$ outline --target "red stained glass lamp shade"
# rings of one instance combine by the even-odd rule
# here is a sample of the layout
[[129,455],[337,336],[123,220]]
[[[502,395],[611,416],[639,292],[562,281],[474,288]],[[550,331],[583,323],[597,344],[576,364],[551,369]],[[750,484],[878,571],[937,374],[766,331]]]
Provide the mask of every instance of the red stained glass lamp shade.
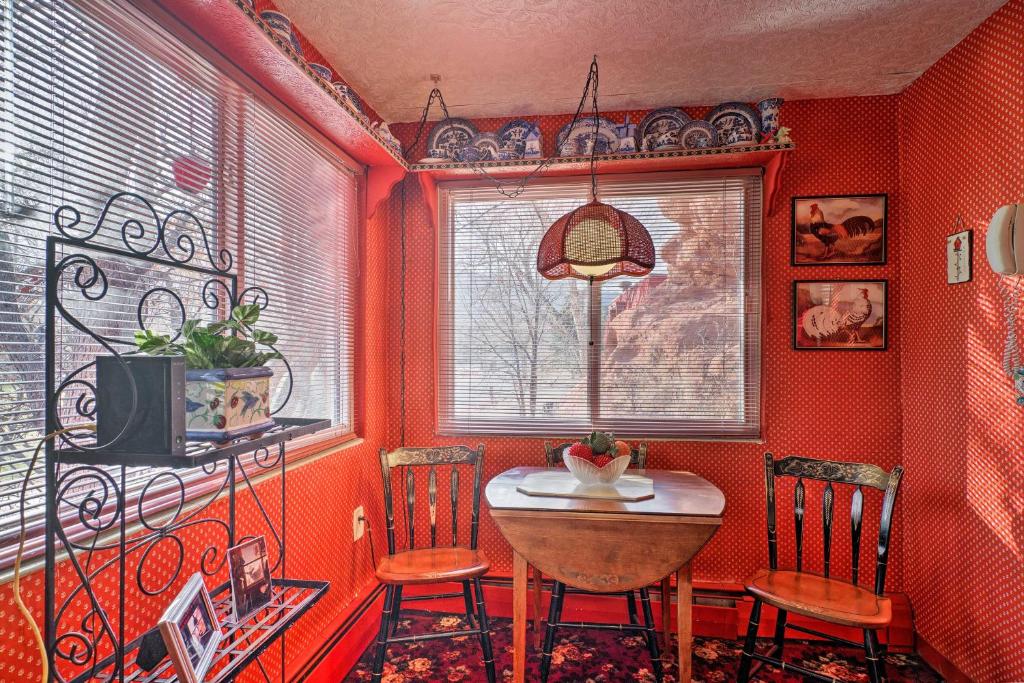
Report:
[[542,240],[537,254],[537,268],[541,275],[552,280],[571,277],[593,281],[603,281],[622,275],[640,277],[649,274],[655,265],[655,249],[649,233],[639,220],[624,211],[595,200],[564,215],[549,227]]

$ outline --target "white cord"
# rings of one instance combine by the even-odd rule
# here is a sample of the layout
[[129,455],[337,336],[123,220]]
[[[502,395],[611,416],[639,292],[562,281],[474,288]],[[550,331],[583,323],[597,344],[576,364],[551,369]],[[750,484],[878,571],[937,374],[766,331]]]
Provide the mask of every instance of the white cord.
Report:
[[1020,354],[1017,336],[1017,311],[1019,307],[1019,299],[1018,292],[1020,285],[1020,278],[1014,277],[1012,288],[1008,282],[1009,277],[1001,277],[999,281],[999,288],[1004,298],[1004,312],[1007,329],[1003,358],[1003,369],[1007,377],[1013,377],[1017,368],[1021,367],[1020,360]]

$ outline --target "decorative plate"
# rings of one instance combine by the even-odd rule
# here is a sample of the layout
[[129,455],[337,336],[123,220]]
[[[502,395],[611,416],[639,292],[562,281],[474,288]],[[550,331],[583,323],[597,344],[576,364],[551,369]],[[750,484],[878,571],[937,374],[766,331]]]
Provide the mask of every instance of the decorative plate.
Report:
[[[570,123],[565,125],[559,133],[557,139],[558,156],[587,156],[591,154],[591,140],[595,140],[595,127],[592,117],[586,117],[577,121],[576,127],[569,138]],[[596,141],[596,153],[599,155],[616,153],[618,147],[618,134],[616,124],[602,117],[597,120]]]
[[307,64],[311,70],[315,73],[322,79],[328,82],[331,81],[332,72],[330,68],[322,64],[307,62]]
[[739,102],[728,102],[719,105],[710,112],[706,118],[717,130],[720,146],[730,146],[756,144],[759,139],[761,130],[759,114],[749,105]]
[[678,133],[679,142],[683,148],[688,149],[713,148],[719,145],[718,133],[715,127],[709,122],[702,120],[692,120],[685,124]]
[[644,117],[637,130],[637,144],[640,151],[660,151],[680,148],[681,143],[678,136],[681,128],[690,121],[690,117],[678,108],[667,107],[652,111]]
[[520,119],[516,119],[506,124],[498,131],[497,136],[500,145],[499,158],[507,159],[539,158],[541,154],[541,136],[539,126],[533,123]]
[[482,132],[473,137],[469,144],[478,151],[480,161],[493,161],[499,159],[500,144],[498,136],[492,132]]
[[337,93],[351,105],[358,113],[362,117],[366,117],[361,101],[354,91],[347,85],[340,81],[331,83]]
[[470,144],[472,139],[478,134],[478,130],[470,121],[460,118],[450,118],[436,123],[430,134],[427,143],[428,156],[432,158],[456,160],[461,157],[461,149]]

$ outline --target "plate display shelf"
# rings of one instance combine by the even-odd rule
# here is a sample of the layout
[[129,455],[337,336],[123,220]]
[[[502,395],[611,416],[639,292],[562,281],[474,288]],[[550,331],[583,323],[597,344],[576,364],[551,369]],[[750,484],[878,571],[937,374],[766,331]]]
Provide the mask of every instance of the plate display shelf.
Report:
[[[664,171],[676,171],[761,168],[764,184],[764,209],[766,217],[773,215],[776,209],[777,189],[790,156],[796,148],[794,142],[757,145],[613,154],[597,156],[595,168],[597,174],[622,174]],[[463,162],[447,161],[411,164],[410,169],[419,179],[425,200],[430,207],[430,215],[434,221],[437,215],[437,183],[443,182],[484,178],[513,181],[532,171],[541,162],[547,164],[538,175],[545,177],[561,177],[589,174],[590,156],[578,156],[539,160],[504,160],[484,162]]]
[[[45,523],[44,635],[50,666],[50,680],[62,683],[171,683],[178,680],[167,657],[145,672],[135,660],[142,643],[187,576],[200,571],[211,589],[223,637],[205,682],[229,682],[254,663],[268,682],[271,678],[260,656],[275,642],[281,642],[281,682],[285,681],[283,636],[330,588],[327,581],[295,579],[287,576],[286,444],[331,426],[329,419],[275,417],[275,426],[255,438],[244,437],[224,443],[188,442],[184,454],[116,452],[119,435],[102,444],[90,426],[96,419],[95,358],[107,354],[121,362],[135,351],[133,329],[157,329],[179,335],[186,318],[223,319],[237,303],[270,306],[269,294],[256,284],[241,289],[231,252],[217,245],[231,243],[227,235],[209,229],[190,211],[181,207],[161,214],[147,198],[133,192],[116,192],[99,204],[81,208],[65,204],[54,211],[45,264],[45,401],[46,433],[70,430],[46,442],[44,467]],[[238,623],[232,623],[226,549],[259,534],[266,538],[272,582],[272,601]],[[275,395],[273,414],[282,411],[294,392],[291,364],[283,357],[284,375]],[[133,413],[140,408],[138,388],[126,381]]]

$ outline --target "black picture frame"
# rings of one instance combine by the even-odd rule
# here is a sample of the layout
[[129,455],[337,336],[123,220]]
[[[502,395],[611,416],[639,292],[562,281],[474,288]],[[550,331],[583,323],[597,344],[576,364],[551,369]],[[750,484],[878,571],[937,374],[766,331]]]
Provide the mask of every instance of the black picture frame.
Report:
[[[887,264],[888,252],[888,224],[889,218],[888,193],[856,193],[851,194],[816,195],[806,196],[795,196],[791,198],[791,228],[790,232],[791,250],[791,265],[797,267],[834,266],[879,266]],[[879,260],[864,261],[834,260],[809,262],[797,260],[797,209],[800,202],[812,200],[824,201],[829,200],[868,199],[878,199],[882,199],[881,256]]]
[[[835,351],[846,352],[851,351],[884,352],[888,350],[889,315],[889,279],[817,279],[815,280],[794,280],[792,285],[791,318],[791,337],[792,349],[796,351]],[[873,285],[880,285],[882,289],[883,310],[882,317],[882,346],[816,346],[800,345],[799,336],[800,315],[797,309],[798,301],[798,292],[801,285],[828,284],[839,284],[854,285],[859,283]]]

